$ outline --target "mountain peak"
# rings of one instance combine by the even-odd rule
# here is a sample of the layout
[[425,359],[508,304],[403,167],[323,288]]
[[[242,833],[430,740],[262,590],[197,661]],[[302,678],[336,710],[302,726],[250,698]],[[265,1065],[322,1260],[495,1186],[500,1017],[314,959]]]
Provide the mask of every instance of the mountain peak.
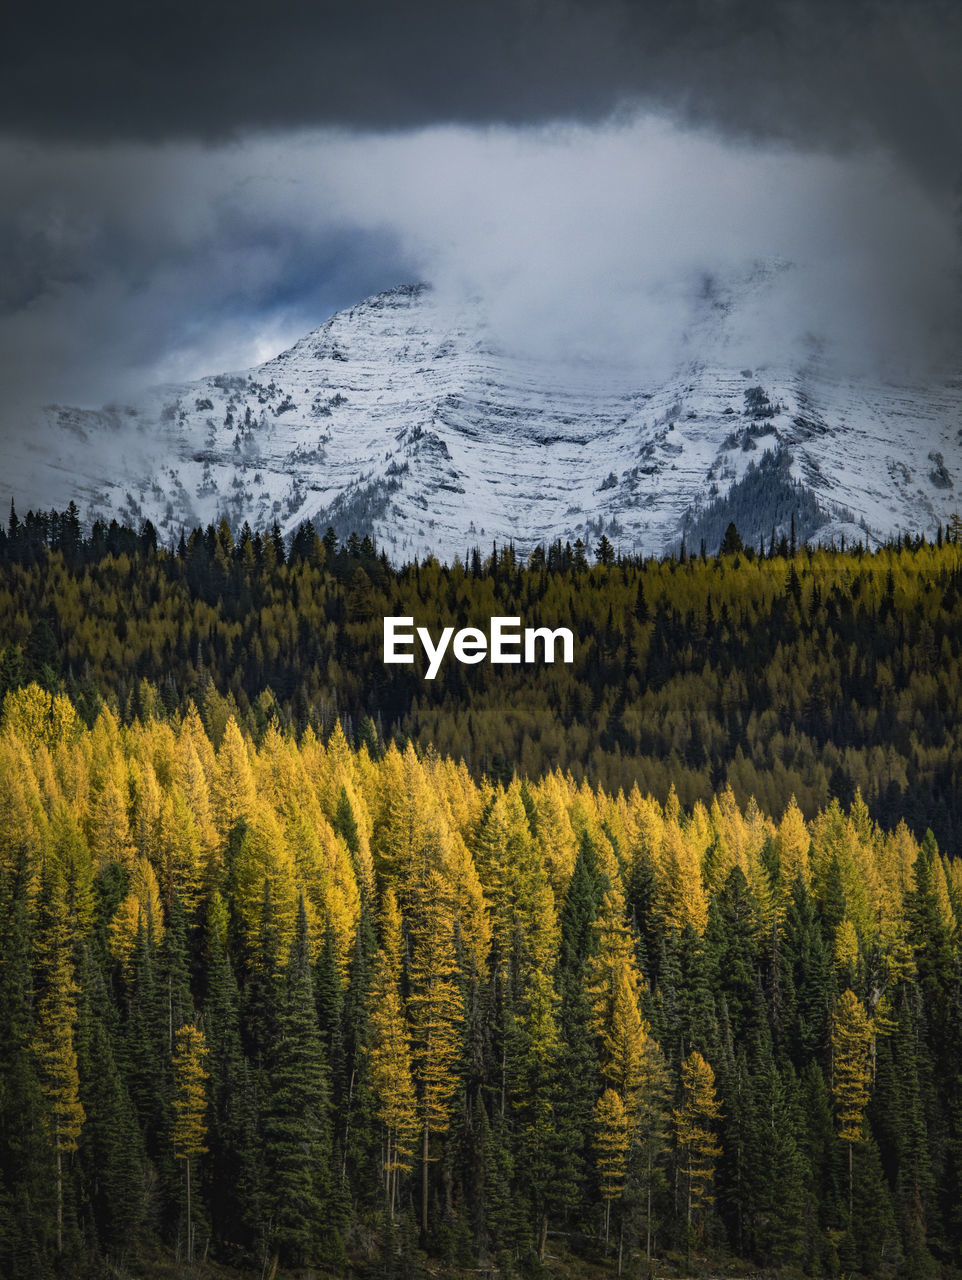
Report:
[[154,523],[165,537],[220,519],[264,527],[275,520],[288,532],[307,517],[340,533],[369,532],[398,561],[430,552],[448,560],[470,546],[513,540],[521,550],[555,539],[595,541],[603,531],[618,549],[650,554],[704,537],[711,550],[717,525],[733,517],[748,542],[788,526],[794,513],[800,533],[847,538],[892,535],[899,529],[933,531],[958,504],[961,387],[950,383],[897,388],[820,373],[814,364],[730,368],[714,353],[699,359],[699,334],[743,303],[744,289],[705,288],[705,327],[697,327],[675,373],[643,383],[587,362],[562,364],[493,346],[479,305],[448,306],[424,282],[390,288],[337,313],[282,354],[247,372],[209,376],[187,386],[154,388],[123,408],[49,410],[38,432],[10,455],[7,471],[18,506],[64,504],[74,497],[86,515]]

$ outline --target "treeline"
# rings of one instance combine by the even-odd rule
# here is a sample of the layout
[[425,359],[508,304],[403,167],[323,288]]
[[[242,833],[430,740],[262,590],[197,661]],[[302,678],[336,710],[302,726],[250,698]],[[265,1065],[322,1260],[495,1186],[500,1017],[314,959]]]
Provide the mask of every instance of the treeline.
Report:
[[216,749],[196,713],[122,727],[106,708],[88,730],[67,699],[31,686],[5,697],[0,738],[0,1273],[6,1278],[115,1274],[162,1250],[257,1270],[320,1264],[387,1275],[410,1274],[426,1259],[516,1273],[561,1250],[635,1271],[668,1252],[739,1256],[816,1275],[951,1276],[962,1262],[962,1038],[959,930],[962,864],[942,858],[930,833],[919,845],[904,825],[881,831],[858,796],[847,811],[834,802],[807,824],[794,803],[776,820],[722,792],[708,806],[594,789],[558,772],[503,785],[473,781],[464,766],[432,752],[352,750],[338,727],[324,744],[309,728],[298,739],[271,723],[258,746],[230,719]]
[[[932,545],[914,539],[877,551],[811,550],[773,533],[762,556],[729,529],[722,554],[641,561],[618,556],[604,537],[595,548],[554,544],[521,563],[512,548],[468,552],[448,568],[432,560],[395,569],[367,538],[320,537],[308,523],[287,546],[278,531],[232,535],[227,525],[196,531],[174,548],[158,547],[155,531],[97,524],[87,537],[71,509],[12,520],[0,540],[0,693],[32,680],[67,693],[89,725],[104,701],[125,721],[196,704],[215,743],[231,713],[257,738],[275,714],[283,725],[327,735],[338,718],[353,742],[413,741],[465,759],[473,775],[508,781],[515,770],[534,776],[560,768],[615,790],[635,782],[664,801],[672,784],[686,807],[729,785],[742,805],[753,795],[768,812],[781,812],[793,794],[808,818],[835,797],[848,804],[859,789],[874,820],[891,827],[903,817],[918,837],[930,826],[942,847],[958,849],[962,827],[962,555],[956,526]],[[424,666],[386,666],[382,660],[382,617],[412,616],[436,635],[442,625],[485,625],[491,615],[519,616],[523,625],[568,626],[576,636],[574,665],[469,667],[447,658],[434,682],[424,681]]]

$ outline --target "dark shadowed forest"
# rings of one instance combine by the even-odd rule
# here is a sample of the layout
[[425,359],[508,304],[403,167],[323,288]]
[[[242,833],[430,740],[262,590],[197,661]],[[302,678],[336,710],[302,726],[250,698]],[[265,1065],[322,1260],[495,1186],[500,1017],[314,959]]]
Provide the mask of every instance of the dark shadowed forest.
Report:
[[[874,552],[801,549],[774,535],[759,556],[732,531],[719,555],[639,561],[617,556],[610,544],[540,547],[523,564],[511,548],[467,552],[448,568],[432,561],[394,569],[367,539],[319,537],[308,523],[287,547],[278,533],[200,529],[171,549],[158,548],[155,531],[96,525],[86,539],[73,512],[14,518],[0,542],[0,694],[29,680],[68,694],[88,725],[104,700],[122,720],[197,707],[216,746],[231,713],[257,739],[269,722],[326,736],[339,718],[349,738],[383,745],[393,737],[464,759],[472,773],[508,783],[515,771],[533,777],[558,768],[612,791],[637,785],[665,802],[671,785],[687,807],[729,785],[743,806],[752,796],[768,812],[782,812],[793,795],[809,819],[833,797],[848,805],[858,789],[875,820],[890,828],[904,818],[918,838],[930,827],[942,847],[957,850],[962,819],[962,550],[956,528],[933,544],[912,540]],[[383,664],[382,617],[408,615],[437,634],[442,625],[486,625],[490,615],[520,616],[522,625],[568,626],[575,634],[573,665],[464,666],[449,657],[429,683],[419,654],[415,667]]]

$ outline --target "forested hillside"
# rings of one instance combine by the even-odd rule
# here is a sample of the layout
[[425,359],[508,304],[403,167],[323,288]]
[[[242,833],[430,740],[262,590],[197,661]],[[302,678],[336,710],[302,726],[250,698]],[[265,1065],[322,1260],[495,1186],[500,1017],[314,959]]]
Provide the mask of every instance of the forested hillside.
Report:
[[958,927],[962,864],[942,858],[932,837],[876,827],[859,796],[847,810],[832,802],[807,825],[795,804],[770,817],[725,789],[708,806],[605,791],[556,772],[503,785],[474,781],[465,766],[431,751],[352,749],[337,725],[327,740],[267,727],[257,744],[229,718],[215,747],[196,711],[123,725],[104,707],[89,730],[66,697],[31,685],[5,696],[0,738],[0,1275],[96,1275],[158,1249],[230,1262],[259,1273],[307,1264],[409,1275],[418,1257],[516,1272],[561,1249],[639,1272],[649,1254],[731,1251],[761,1263],[802,1265],[810,1274],[950,1275],[962,1260],[962,1031]]
[[[508,782],[515,770],[533,777],[557,768],[615,791],[635,783],[664,802],[672,785],[686,808],[730,784],[742,806],[753,796],[768,812],[783,812],[793,794],[808,819],[835,797],[848,805],[859,788],[874,820],[893,828],[903,817],[918,838],[930,827],[943,848],[958,850],[962,828],[962,554],[956,527],[934,545],[915,540],[875,552],[796,549],[784,538],[753,551],[726,539],[726,554],[640,562],[617,557],[605,539],[592,549],[553,545],[520,564],[510,547],[443,566],[434,561],[395,569],[364,539],[320,538],[308,524],[287,548],[278,533],[232,535],[226,524],[195,533],[176,548],[160,549],[154,531],[98,525],[84,538],[74,511],[13,518],[0,539],[0,693],[31,680],[67,693],[90,724],[104,699],[125,722],[160,710],[183,712],[193,699],[216,746],[231,713],[258,739],[270,721],[326,736],[339,717],[349,737],[376,745],[405,737],[465,760],[472,774]],[[424,668],[383,665],[382,617],[411,616],[437,634],[442,625],[482,625],[494,614],[520,617],[523,625],[570,626],[576,635],[573,666],[467,667],[448,657],[433,682],[423,680]]]

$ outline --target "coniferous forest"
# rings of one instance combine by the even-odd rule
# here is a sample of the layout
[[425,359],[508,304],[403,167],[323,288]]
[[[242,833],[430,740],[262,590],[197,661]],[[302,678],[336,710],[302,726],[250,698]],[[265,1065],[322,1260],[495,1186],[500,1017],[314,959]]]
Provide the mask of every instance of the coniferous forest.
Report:
[[[958,861],[962,554],[957,535],[869,552],[741,547],[733,530],[722,555],[633,562],[606,546],[539,549],[522,565],[510,549],[394,569],[358,538],[342,546],[303,528],[288,548],[275,536],[210,529],[165,550],[150,531],[96,527],[87,538],[71,512],[11,521],[1,548],[0,905],[0,1275],[10,1277],[197,1274],[415,1276],[425,1273],[691,1275],[740,1267],[824,1276],[953,1276],[962,1264],[962,866]],[[498,612],[576,630],[573,667],[444,668],[432,688],[415,669],[380,664],[381,616],[470,624]]]
[[[859,789],[875,821],[890,829],[903,818],[919,838],[930,827],[943,848],[962,845],[962,527],[957,519],[934,543],[911,539],[873,552],[802,548],[773,532],[763,548],[744,547],[732,529],[717,556],[683,554],[659,561],[617,557],[610,544],[538,547],[524,564],[511,547],[465,551],[449,568],[434,561],[393,568],[368,539],[320,536],[306,523],[287,547],[278,532],[232,534],[225,522],[160,548],[155,531],[99,524],[84,538],[75,510],[11,518],[0,538],[0,694],[31,680],[68,695],[89,724],[104,698],[124,721],[197,708],[215,742],[232,714],[256,739],[273,716],[298,734],[310,725],[324,739],[339,719],[351,741],[406,740],[465,760],[472,774],[508,783],[515,772],[534,778],[557,768],[615,793],[636,784],[664,802],[672,785],[686,808],[730,785],[739,802],[781,813],[794,795],[808,819],[835,797],[847,806]],[[437,635],[442,626],[486,625],[492,615],[519,616],[523,625],[568,626],[575,634],[573,665],[464,666],[449,657],[429,683],[419,649],[414,667],[383,664],[383,616],[410,616]]]

